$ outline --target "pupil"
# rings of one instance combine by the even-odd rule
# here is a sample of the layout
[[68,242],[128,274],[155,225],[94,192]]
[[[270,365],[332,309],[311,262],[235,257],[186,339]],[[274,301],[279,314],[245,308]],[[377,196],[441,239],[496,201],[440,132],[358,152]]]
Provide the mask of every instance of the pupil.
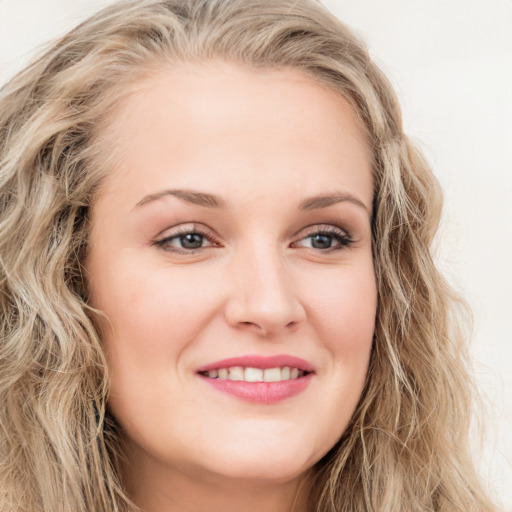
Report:
[[332,237],[331,237],[327,235],[314,235],[312,241],[312,245],[314,248],[323,249],[330,248],[332,244]]
[[203,242],[203,236],[199,234],[195,233],[191,233],[180,237],[180,241],[183,248],[190,248],[192,249],[201,247]]

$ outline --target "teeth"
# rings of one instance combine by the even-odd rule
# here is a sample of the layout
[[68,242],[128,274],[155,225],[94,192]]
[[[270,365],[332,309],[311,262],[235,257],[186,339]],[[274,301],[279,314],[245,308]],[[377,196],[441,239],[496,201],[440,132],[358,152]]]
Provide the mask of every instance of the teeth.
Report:
[[244,380],[250,382],[260,382],[264,380],[263,378],[263,374],[264,374],[263,370],[255,368],[247,367],[245,370],[244,374],[245,378]]
[[231,367],[229,368],[221,368],[217,370],[211,370],[205,373],[209,378],[217,378],[223,380],[227,380],[253,382],[276,382],[296,379],[305,375],[305,372],[297,368],[283,367],[279,367],[264,369],[249,367]]
[[281,369],[279,368],[271,368],[269,369],[265,369],[263,373],[263,380],[266,382],[276,382],[281,381]]
[[244,380],[244,368],[242,367],[233,367],[229,369],[229,375],[228,379],[231,380],[241,381]]

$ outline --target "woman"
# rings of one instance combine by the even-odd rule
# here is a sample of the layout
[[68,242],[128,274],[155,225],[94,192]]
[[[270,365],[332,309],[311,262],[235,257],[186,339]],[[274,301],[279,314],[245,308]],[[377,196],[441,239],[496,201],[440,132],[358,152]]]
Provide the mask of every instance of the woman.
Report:
[[3,89],[0,101],[2,376],[1,511],[233,510],[304,511],[493,511],[475,475],[467,443],[470,401],[465,346],[454,315],[457,300],[435,268],[429,250],[439,219],[441,201],[437,181],[404,134],[394,93],[359,41],[315,1],[178,0],[114,3],[68,34]]

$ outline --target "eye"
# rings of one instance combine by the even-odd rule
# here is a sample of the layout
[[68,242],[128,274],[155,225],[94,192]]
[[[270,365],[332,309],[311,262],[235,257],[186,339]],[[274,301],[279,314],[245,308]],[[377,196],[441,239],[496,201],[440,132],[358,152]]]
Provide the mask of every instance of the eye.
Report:
[[201,234],[197,233],[190,233],[178,236],[173,238],[170,242],[176,241],[179,244],[180,248],[187,249],[196,249],[202,247],[205,241],[205,237]]
[[327,252],[331,250],[341,249],[352,244],[352,240],[346,232],[334,226],[319,227],[315,226],[312,231],[298,241],[291,244],[295,247],[302,247],[314,249]]
[[155,245],[167,251],[182,253],[188,253],[197,251],[209,247],[218,247],[219,244],[212,235],[195,226],[188,227],[186,226],[153,243]]

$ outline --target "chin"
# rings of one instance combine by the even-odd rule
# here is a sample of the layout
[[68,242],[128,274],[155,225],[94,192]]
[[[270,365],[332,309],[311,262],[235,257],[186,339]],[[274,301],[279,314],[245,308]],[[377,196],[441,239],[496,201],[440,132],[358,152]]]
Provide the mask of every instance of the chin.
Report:
[[270,454],[264,457],[261,456],[257,458],[250,454],[242,459],[229,457],[208,468],[210,473],[215,475],[220,478],[265,484],[282,484],[294,481],[306,473],[312,464],[305,461],[300,463],[293,456],[276,459]]
[[[320,450],[311,450],[311,445],[307,443],[306,436],[296,435],[295,439],[291,439],[289,433],[284,432],[279,435],[275,434],[271,436],[254,436],[244,439],[232,439],[231,444],[220,440],[218,445],[220,452],[217,447],[206,457],[202,456],[202,461],[208,460],[207,467],[210,472],[227,478],[256,481],[270,483],[282,483],[289,482],[298,478],[309,470],[328,450],[329,445]],[[208,453],[207,448],[202,453]]]

